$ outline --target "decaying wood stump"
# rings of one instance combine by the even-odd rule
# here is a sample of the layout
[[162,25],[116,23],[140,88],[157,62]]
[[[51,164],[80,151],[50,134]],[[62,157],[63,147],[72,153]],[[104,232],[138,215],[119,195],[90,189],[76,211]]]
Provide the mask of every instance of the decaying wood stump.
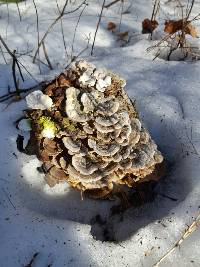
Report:
[[62,181],[67,181],[71,186],[85,192],[90,196],[96,198],[103,198],[112,195],[114,188],[121,185],[126,185],[129,187],[134,187],[139,183],[148,181],[157,180],[161,177],[161,170],[163,158],[156,145],[150,136],[148,132],[143,126],[139,118],[135,107],[124,91],[125,81],[115,74],[104,69],[100,69],[85,61],[80,60],[64,73],[60,74],[56,79],[49,83],[44,87],[42,92],[38,91],[31,93],[26,97],[28,108],[25,112],[31,126],[31,136],[26,150],[31,151],[43,162],[43,168],[45,172],[45,180],[51,187]]

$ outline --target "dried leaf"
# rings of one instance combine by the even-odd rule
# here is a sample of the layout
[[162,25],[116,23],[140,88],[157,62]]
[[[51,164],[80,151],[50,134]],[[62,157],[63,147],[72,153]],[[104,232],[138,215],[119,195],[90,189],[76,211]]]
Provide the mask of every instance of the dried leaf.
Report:
[[46,174],[44,178],[46,182],[50,187],[54,187],[58,182],[59,181],[55,179],[55,178],[48,174]]
[[115,29],[116,29],[116,24],[112,22],[108,22],[107,26],[107,30],[112,31]]
[[128,42],[129,36],[129,32],[128,31],[122,32],[116,35],[120,38],[117,39],[123,41]]
[[198,35],[196,27],[195,27],[190,23],[189,23],[186,28],[186,33],[189,34],[194,38],[198,38]]
[[143,20],[142,25],[142,34],[152,33],[157,27],[158,26],[158,22],[155,20],[151,20],[147,18]]
[[44,138],[44,139],[42,144],[45,151],[46,149],[49,155],[54,155],[58,153],[58,150],[56,142],[53,140],[48,138]]
[[49,96],[52,96],[53,95],[53,91],[55,88],[55,84],[51,84],[53,83],[50,84],[45,88],[44,93]]
[[49,172],[49,174],[53,177],[58,180],[66,180],[68,179],[68,175],[62,170],[58,168],[56,168],[55,166],[51,168]]
[[165,27],[164,32],[171,34],[173,34],[179,31],[183,31],[186,34],[188,34],[195,38],[197,38],[198,37],[196,28],[191,24],[191,22],[184,20],[186,19],[182,19],[180,20],[169,20],[165,22]]
[[40,151],[40,152],[38,156],[39,160],[44,161],[42,162],[47,162],[51,159],[49,159],[49,154],[47,150],[44,150]]
[[60,87],[67,86],[67,87],[71,86],[71,82],[70,81],[66,76],[64,73],[60,73],[62,74],[57,78],[58,84]]
[[58,96],[54,98],[54,105],[57,107],[59,107],[64,99],[66,97],[63,95],[59,96]]

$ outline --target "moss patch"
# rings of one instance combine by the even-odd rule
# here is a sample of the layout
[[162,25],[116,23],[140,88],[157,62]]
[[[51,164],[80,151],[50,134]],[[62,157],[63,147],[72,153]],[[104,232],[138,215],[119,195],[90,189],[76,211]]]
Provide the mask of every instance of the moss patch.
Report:
[[26,0],[0,0],[0,3],[17,3],[25,1]]

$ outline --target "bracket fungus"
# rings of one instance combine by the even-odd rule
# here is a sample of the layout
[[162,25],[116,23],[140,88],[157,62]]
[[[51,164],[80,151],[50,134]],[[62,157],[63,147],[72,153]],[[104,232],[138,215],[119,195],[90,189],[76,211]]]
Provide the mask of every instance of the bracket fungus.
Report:
[[[160,168],[163,164],[163,158],[156,145],[145,128],[140,120],[136,109],[123,88],[126,84],[124,80],[115,74],[104,69],[97,68],[93,65],[83,60],[74,63],[71,68],[59,75],[56,79],[45,85],[41,92],[36,91],[28,95],[26,98],[28,108],[25,112],[27,119],[31,121],[31,138],[28,145],[30,150],[31,144],[33,152],[43,163],[45,174],[45,179],[50,186],[53,186],[61,181],[66,181],[73,187],[86,192],[91,196],[98,198],[105,198],[109,196],[113,193],[114,189],[121,185],[126,185],[130,187],[134,187],[139,183],[154,180],[158,180],[161,176]],[[98,195],[94,193],[98,191]]]

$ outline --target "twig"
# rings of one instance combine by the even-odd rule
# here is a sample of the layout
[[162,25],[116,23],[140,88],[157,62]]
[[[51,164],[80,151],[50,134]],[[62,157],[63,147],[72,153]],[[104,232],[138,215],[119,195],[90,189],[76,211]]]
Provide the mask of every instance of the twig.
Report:
[[0,34],[0,40],[3,45],[9,54],[12,58],[13,62],[12,67],[13,78],[15,86],[15,87],[18,95],[18,86],[16,78],[16,74],[15,69],[16,65],[17,65],[20,75],[23,81],[24,81],[23,75],[22,74],[21,69],[19,65],[18,59],[16,58],[15,53],[16,52],[14,49],[14,52],[11,51],[6,44]]
[[195,0],[192,0],[192,2],[189,10],[186,14],[186,21],[187,21],[192,11],[194,4]]
[[[65,50],[66,55],[68,56],[66,43],[64,34],[63,23],[62,16],[60,19],[61,26],[61,30],[63,42]],[[57,8],[59,13],[61,13],[61,11],[58,4],[57,0],[56,1]]]
[[99,17],[99,18],[96,29],[94,37],[91,51],[91,55],[93,55],[94,46],[96,38],[96,37],[98,30],[101,20],[104,7],[105,3],[105,0],[103,0],[101,11]]
[[16,209],[16,208],[12,202],[9,195],[8,195],[7,191],[3,188],[2,189],[3,193],[5,194],[9,202],[12,206],[14,209],[15,211]]
[[64,15],[70,14],[75,12],[81,8],[84,3],[85,5],[86,0],[83,1],[78,7],[73,10],[66,12],[65,13],[66,6],[67,8],[68,2],[70,0],[66,0],[65,4],[64,4],[63,8],[56,19],[53,21],[51,25],[50,25],[40,41],[34,56],[33,59],[33,63],[35,63],[36,57],[40,48],[40,47],[44,41],[51,30]]
[[[16,96],[17,94],[16,90],[15,92],[10,92],[10,90],[7,94],[0,96],[0,103],[5,101],[11,98]],[[20,94],[24,93],[28,93],[27,92],[35,89],[39,87],[38,86],[42,85],[42,83],[39,84],[41,85],[36,85],[36,86],[24,89],[20,89],[20,93],[19,91]]]
[[91,37],[90,34],[89,35],[86,47],[77,54],[76,56],[72,57],[71,62],[70,60],[70,64],[69,62],[68,65],[64,68],[67,69],[68,69],[71,64],[78,58],[79,58],[81,54],[82,54],[88,49]]
[[191,138],[189,136],[187,130],[186,125],[185,128],[186,136],[190,144],[193,149],[195,155],[197,155],[200,159],[200,155],[191,139],[192,138],[192,126],[191,128]]
[[18,2],[16,2],[18,12],[20,20],[21,21],[22,20],[21,13],[20,11]]
[[0,46],[0,50],[2,54],[4,61],[7,66],[8,63],[7,62],[3,51],[1,45]]
[[14,52],[11,51],[4,41],[1,35],[0,36],[0,40],[3,45],[7,51],[8,53],[12,58],[14,63],[12,64],[17,64],[18,69],[21,77],[24,82],[24,79],[21,71],[21,69],[19,65],[21,65],[27,72],[27,74],[28,72],[30,76],[34,78],[34,80],[36,80],[30,73],[23,64],[19,62],[15,55],[15,51],[16,53],[15,49]]
[[152,21],[156,19],[156,16],[159,10],[160,6],[160,0],[155,0],[152,13],[151,20]]
[[120,1],[122,0],[115,0],[110,3],[104,6],[106,8],[108,8]]
[[119,29],[119,33],[121,31],[121,27],[123,12],[124,4],[124,0],[121,0],[121,11],[120,16]]
[[46,48],[44,42],[42,42],[42,45],[45,57],[47,62],[50,69],[53,70],[53,68],[47,53]]
[[173,201],[177,201],[179,199],[172,197],[171,197],[167,195],[161,193],[157,193],[157,195],[159,195],[165,198],[169,199]]
[[0,36],[0,40],[3,45],[11,57],[15,56],[15,54],[14,56],[11,50],[10,50],[4,41],[1,35]]
[[[152,23],[155,19],[156,20],[157,13],[159,12],[160,6],[160,0],[155,0],[154,2],[153,9],[151,17],[151,21]],[[152,38],[153,30],[150,34],[151,40]]]
[[[39,33],[39,19],[37,7],[35,1],[36,0],[32,0],[34,5],[36,15],[36,19],[37,31],[37,37],[38,47],[39,45],[40,38]],[[40,59],[39,51],[38,50],[39,65],[40,74],[41,74]]]
[[6,32],[6,37],[7,39],[7,35],[9,23],[10,14],[9,16],[9,9],[8,0],[6,0],[7,11],[7,15],[8,19],[7,18]]
[[[18,82],[16,76],[16,57],[13,56],[12,71],[13,79],[16,91],[16,94],[19,96],[20,95],[19,92]],[[15,49],[13,53],[15,56],[15,51],[16,53]]]
[[77,21],[74,32],[73,36],[72,45],[71,54],[71,58],[72,60],[74,49],[74,43],[77,30],[81,17],[85,9],[88,4],[85,4],[85,5],[80,13],[80,14]]
[[200,215],[199,213],[191,225],[185,230],[183,234],[180,238],[174,245],[174,246],[165,253],[162,257],[161,259],[160,257],[159,261],[152,266],[154,267],[159,267],[160,263],[161,263],[178,247],[180,247],[180,246],[184,240],[192,234],[197,228],[200,224]]
[[29,263],[25,266],[23,267],[32,267],[32,265],[35,259],[38,255],[40,253],[36,252],[32,257],[32,258]]
[[[16,57],[17,55],[20,56],[24,56],[25,55],[31,57],[32,58],[34,57],[30,54],[28,54],[32,52],[33,51],[28,51],[23,53],[17,52],[15,53]],[[37,58],[36,60],[42,64],[48,67],[48,64],[47,64],[40,59]],[[4,51],[3,53],[9,53],[5,51]],[[1,46],[0,49],[1,51]]]

